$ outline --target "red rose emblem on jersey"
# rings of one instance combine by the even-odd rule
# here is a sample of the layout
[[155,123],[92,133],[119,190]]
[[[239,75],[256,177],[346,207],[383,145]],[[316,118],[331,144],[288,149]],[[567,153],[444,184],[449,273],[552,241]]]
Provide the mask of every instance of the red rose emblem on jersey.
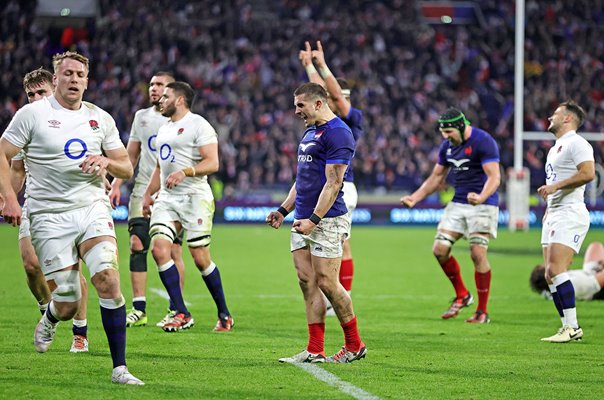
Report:
[[562,149],[562,145],[558,148],[557,153],[560,153]]
[[184,132],[184,128],[179,128],[177,132],[177,135],[179,135],[183,133]]
[[472,148],[473,147],[469,146],[464,149],[465,156],[466,155],[468,156],[472,154]]
[[90,120],[89,123],[90,126],[93,131],[97,131],[99,128],[98,122],[95,120]]

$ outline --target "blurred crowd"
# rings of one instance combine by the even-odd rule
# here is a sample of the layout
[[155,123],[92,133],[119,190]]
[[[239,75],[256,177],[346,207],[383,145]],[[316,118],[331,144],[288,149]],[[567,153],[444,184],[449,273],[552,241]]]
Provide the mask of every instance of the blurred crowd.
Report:
[[[293,90],[308,78],[297,57],[305,41],[321,40],[330,69],[353,84],[352,103],[365,113],[364,137],[358,142],[354,165],[357,186],[364,192],[410,191],[416,188],[432,169],[441,138],[436,129],[436,117],[450,105],[462,109],[472,124],[490,132],[500,145],[503,169],[513,166],[514,0],[483,0],[478,3],[485,22],[462,25],[431,25],[423,21],[414,1],[311,0],[201,1],[171,0],[99,0],[100,16],[75,26],[60,26],[35,18],[35,0],[10,0],[0,11],[0,70],[2,75],[0,97],[0,127],[3,131],[15,111],[26,102],[21,85],[23,73],[42,66],[51,69],[51,55],[72,48],[91,58],[90,82],[85,98],[112,113],[125,142],[135,110],[148,107],[147,84],[154,71],[170,70],[198,91],[193,111],[205,116],[219,131],[221,169],[214,179],[228,197],[246,196],[250,193],[289,188],[295,178],[297,144],[304,126],[293,114]],[[604,132],[604,42],[595,38],[602,37],[604,22],[603,0],[527,0],[526,13],[524,130],[546,131],[548,118],[558,103],[573,97],[589,114],[583,131]],[[525,142],[524,164],[531,169],[533,188],[543,183],[543,164],[550,142]],[[598,163],[603,160],[603,143],[593,143]]]

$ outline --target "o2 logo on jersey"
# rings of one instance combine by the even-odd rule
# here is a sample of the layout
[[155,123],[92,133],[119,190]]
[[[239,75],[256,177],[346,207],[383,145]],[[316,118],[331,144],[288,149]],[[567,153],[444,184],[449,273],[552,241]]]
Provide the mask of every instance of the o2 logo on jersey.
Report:
[[546,179],[549,181],[555,181],[557,176],[557,174],[555,173],[552,165],[548,163],[545,168],[546,175]]
[[85,155],[88,150],[86,143],[82,139],[74,138],[69,140],[65,143],[64,150],[65,155],[69,158],[73,160],[77,160],[81,158]]
[[161,159],[161,160],[171,162],[169,163],[173,163],[175,162],[175,158],[172,154],[172,150],[169,144],[164,144],[160,147],[159,151],[159,155]]
[[150,151],[154,152],[158,151],[157,150],[155,146],[155,140],[157,136],[155,133],[154,135],[150,136],[148,140],[148,147]]

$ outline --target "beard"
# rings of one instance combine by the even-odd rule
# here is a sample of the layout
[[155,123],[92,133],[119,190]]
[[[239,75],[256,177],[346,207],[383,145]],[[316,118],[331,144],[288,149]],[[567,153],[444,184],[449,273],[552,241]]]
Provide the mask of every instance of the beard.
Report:
[[553,123],[552,122],[548,128],[548,131],[553,134],[555,135],[559,130],[559,126]]
[[162,109],[161,112],[162,116],[170,118],[171,116],[175,114],[176,110],[175,106],[172,104]]

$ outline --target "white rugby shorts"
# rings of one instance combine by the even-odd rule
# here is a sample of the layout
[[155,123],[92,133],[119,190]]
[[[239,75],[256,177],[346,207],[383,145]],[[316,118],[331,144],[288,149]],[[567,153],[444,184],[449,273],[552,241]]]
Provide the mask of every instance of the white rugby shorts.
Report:
[[498,216],[498,206],[480,204],[482,205],[473,205],[454,202],[450,202],[445,208],[444,212],[438,226],[437,230],[446,230],[461,233],[467,238],[474,233],[489,233],[492,238],[497,238]]
[[128,219],[139,218],[143,218],[143,197],[137,196],[132,193],[129,200],[128,209]]
[[342,256],[343,250],[343,243],[346,239],[350,230],[350,219],[347,213],[341,216],[329,218],[323,218],[311,233],[310,235],[303,235],[296,232],[292,227],[290,245],[291,252],[302,248],[309,247],[312,255],[325,258],[338,258]]
[[562,244],[573,249],[574,253],[579,253],[582,244],[588,231],[590,224],[589,213],[583,202],[579,204],[563,205],[548,208],[543,223],[541,241],[542,246],[545,247],[553,243],[557,243]]
[[27,210],[27,200],[26,200],[23,205],[22,210],[22,216],[21,223],[19,227],[19,232],[18,239],[19,241],[24,238],[29,237],[31,236],[30,229],[30,225],[29,216]]
[[83,242],[89,239],[101,236],[110,236],[115,238],[114,224],[111,213],[111,207],[108,199],[99,200],[88,206],[59,213],[39,213],[30,215],[32,242],[39,258],[41,269],[45,275],[72,265],[77,264],[79,258],[77,247]]
[[150,222],[150,226],[157,224],[162,224],[173,227],[174,231],[176,231],[174,222],[177,221],[181,224],[185,232],[187,238],[193,238],[210,235],[212,230],[215,207],[213,194],[209,192],[204,194],[186,195],[174,195],[161,193],[154,203]]
[[[351,223],[350,227],[352,223],[352,216],[353,212],[357,205],[358,199],[358,195],[356,187],[353,182],[344,182],[342,190],[343,190],[343,199],[348,211],[347,215],[348,215]],[[351,229],[349,229],[347,239],[350,239],[351,235]]]

